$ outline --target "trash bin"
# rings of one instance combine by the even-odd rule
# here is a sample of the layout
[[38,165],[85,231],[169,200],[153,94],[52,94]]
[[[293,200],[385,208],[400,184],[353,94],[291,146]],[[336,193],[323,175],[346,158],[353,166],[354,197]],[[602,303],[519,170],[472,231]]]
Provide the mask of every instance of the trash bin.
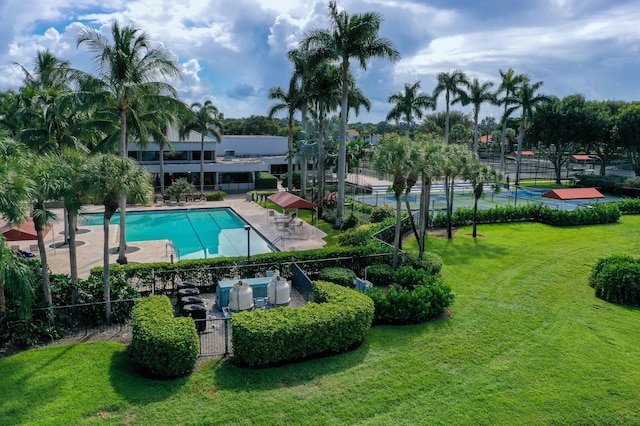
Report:
[[177,295],[176,304],[181,310],[182,306],[180,302],[182,298],[185,297],[192,296],[196,296],[200,294],[199,290],[198,289],[194,287],[195,288],[183,288],[179,290],[178,289]]
[[184,314],[185,313],[181,310],[183,309],[185,305],[194,304],[205,304],[205,300],[200,296],[187,296],[181,298],[178,304],[182,314],[183,313]]
[[204,304],[188,304],[183,307],[183,312],[185,316],[189,316],[194,319],[196,326],[197,331],[201,332],[205,331],[206,327],[206,308]]

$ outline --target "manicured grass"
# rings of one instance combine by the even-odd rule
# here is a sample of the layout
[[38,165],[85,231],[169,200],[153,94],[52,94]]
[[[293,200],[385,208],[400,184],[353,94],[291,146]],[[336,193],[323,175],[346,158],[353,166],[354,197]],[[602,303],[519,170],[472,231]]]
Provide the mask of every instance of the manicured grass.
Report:
[[[0,423],[123,424],[466,424],[636,424],[640,418],[640,348],[637,331],[640,327],[640,310],[610,304],[595,298],[587,282],[591,267],[598,258],[614,253],[638,253],[640,248],[640,216],[622,216],[622,223],[598,226],[562,228],[526,223],[479,226],[480,239],[469,238],[470,228],[459,229],[453,242],[429,236],[428,248],[444,258],[443,274],[457,296],[450,318],[416,326],[373,328],[362,346],[351,353],[274,368],[255,370],[239,369],[229,362],[210,361],[189,378],[166,382],[142,379],[130,370],[124,347],[114,343],[85,344],[37,349],[0,360]],[[416,247],[410,241],[404,248]]]

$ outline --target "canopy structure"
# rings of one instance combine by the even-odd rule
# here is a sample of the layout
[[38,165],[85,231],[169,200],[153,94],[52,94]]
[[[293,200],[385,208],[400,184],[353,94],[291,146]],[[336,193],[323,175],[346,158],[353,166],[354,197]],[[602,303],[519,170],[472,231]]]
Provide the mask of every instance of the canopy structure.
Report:
[[604,195],[599,192],[596,188],[572,188],[568,189],[558,189],[546,192],[541,196],[543,197],[565,201],[568,200],[591,199],[604,198]]
[[[8,224],[1,227],[0,229],[5,238],[9,241],[37,240],[37,235],[34,222],[30,217],[28,220],[23,223],[18,225],[14,224]],[[43,233],[43,237],[47,235],[52,226],[44,227]]]
[[[532,156],[536,154],[532,151],[523,151],[522,150],[521,155],[526,156]],[[517,155],[518,153],[518,151],[513,151],[513,155]]]
[[316,204],[310,202],[304,199],[293,194],[289,193],[285,191],[280,191],[266,198],[284,209],[316,209]]

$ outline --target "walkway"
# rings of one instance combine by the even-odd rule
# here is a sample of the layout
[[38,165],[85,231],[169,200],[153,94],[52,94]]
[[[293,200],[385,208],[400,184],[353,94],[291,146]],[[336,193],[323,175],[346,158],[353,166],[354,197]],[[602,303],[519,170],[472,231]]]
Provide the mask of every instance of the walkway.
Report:
[[[294,232],[282,227],[278,228],[266,209],[251,201],[246,201],[245,194],[233,194],[227,196],[223,201],[191,203],[186,206],[167,205],[155,206],[129,206],[129,210],[156,210],[231,207],[270,242],[282,237],[282,240],[275,245],[281,250],[304,250],[323,247],[326,243],[323,239],[327,234],[305,222],[301,230]],[[77,235],[77,253],[78,275],[83,278],[88,277],[91,269],[103,265],[103,232],[102,225],[97,226],[81,226]],[[48,264],[53,273],[69,273],[69,265],[68,246],[59,247],[63,239],[63,214],[61,209],[55,209],[57,219],[45,240]],[[130,263],[169,262],[171,258],[166,248],[167,240],[129,243],[127,258]],[[118,246],[118,225],[110,225],[111,252]],[[87,206],[82,212],[103,212],[103,206]],[[27,250],[30,244],[35,244],[37,241],[24,241],[19,244],[23,250]],[[110,261],[113,265],[118,257],[116,253],[111,253]]]

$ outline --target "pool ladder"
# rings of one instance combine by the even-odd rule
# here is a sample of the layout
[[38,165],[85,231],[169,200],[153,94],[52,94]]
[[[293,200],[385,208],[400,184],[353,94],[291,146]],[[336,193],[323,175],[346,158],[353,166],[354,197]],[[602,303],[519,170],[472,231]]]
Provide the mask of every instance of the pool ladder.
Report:
[[272,241],[271,242],[270,244],[275,247],[277,243],[282,242],[283,249],[284,248],[284,244],[285,240],[283,236],[280,236],[278,237]]
[[173,256],[175,253],[178,262],[180,259],[180,250],[171,243],[166,242],[165,247],[165,256],[167,256],[171,255],[172,259],[172,264],[173,262]]

